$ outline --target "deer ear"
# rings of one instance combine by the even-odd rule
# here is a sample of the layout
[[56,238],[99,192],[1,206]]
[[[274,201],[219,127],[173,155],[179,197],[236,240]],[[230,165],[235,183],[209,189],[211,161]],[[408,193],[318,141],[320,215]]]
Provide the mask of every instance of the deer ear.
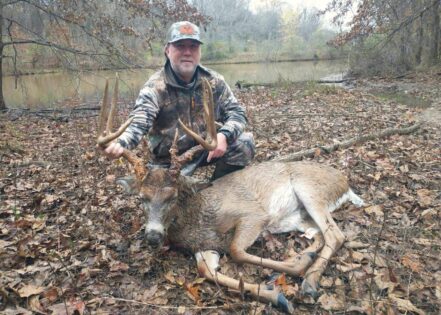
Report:
[[116,183],[124,188],[124,191],[128,194],[133,194],[137,193],[137,187],[138,187],[136,178],[134,177],[136,176],[128,176],[124,177],[121,177],[116,179]]
[[181,176],[181,180],[186,184],[184,185],[190,188],[193,193],[196,193],[202,190],[211,186],[212,186],[212,182],[202,181],[189,176]]

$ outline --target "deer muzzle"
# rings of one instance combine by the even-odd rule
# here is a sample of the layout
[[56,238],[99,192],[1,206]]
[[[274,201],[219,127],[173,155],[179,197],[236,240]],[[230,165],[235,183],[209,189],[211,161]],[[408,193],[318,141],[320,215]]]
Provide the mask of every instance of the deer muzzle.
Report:
[[164,235],[161,233],[155,230],[150,230],[152,231],[147,231],[146,235],[146,239],[149,246],[154,249],[158,249],[162,244],[163,243]]
[[158,249],[163,243],[165,235],[165,230],[163,225],[157,222],[149,222],[146,227],[145,234],[147,242],[147,243],[150,247],[154,249]]

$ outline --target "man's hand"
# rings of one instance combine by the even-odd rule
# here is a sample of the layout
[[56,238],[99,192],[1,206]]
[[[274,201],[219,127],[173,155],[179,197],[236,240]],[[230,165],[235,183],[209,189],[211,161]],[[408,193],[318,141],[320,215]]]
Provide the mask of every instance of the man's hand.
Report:
[[119,158],[122,154],[124,150],[124,149],[120,144],[116,142],[112,142],[111,144],[104,149],[104,153],[108,158],[115,159]]
[[228,147],[226,136],[222,133],[217,133],[217,146],[214,150],[210,151],[207,158],[207,162],[209,162],[213,159],[222,157],[225,153],[227,149],[227,145]]

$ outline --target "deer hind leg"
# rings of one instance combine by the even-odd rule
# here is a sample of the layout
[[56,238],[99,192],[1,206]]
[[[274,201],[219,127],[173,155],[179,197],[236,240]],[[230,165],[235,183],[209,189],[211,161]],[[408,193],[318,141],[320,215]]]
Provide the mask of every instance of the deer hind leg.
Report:
[[283,272],[288,274],[297,276],[302,275],[311,264],[316,257],[316,253],[305,253],[302,255],[298,255],[287,261],[277,261],[270,259],[264,258],[247,253],[246,249],[253,244],[262,231],[263,222],[258,221],[253,223],[253,219],[248,218],[243,221],[241,221],[237,224],[234,236],[230,246],[230,254],[234,261],[241,263],[247,263],[265,267],[265,268],[269,268],[279,272]]
[[[325,243],[323,233],[322,235],[321,231],[316,231],[314,235],[312,237],[313,241],[311,245],[310,245],[302,251],[299,255],[308,255],[316,257],[319,251],[323,248]],[[293,256],[295,257],[290,257],[283,261],[288,262],[296,261],[296,260],[298,256]]]
[[304,294],[308,294],[314,297],[314,298],[318,296],[319,281],[330,259],[340,248],[345,241],[345,237],[333,219],[327,207],[321,204],[311,202],[309,203],[302,200],[304,203],[306,209],[311,217],[320,229],[320,232],[316,234],[322,234],[324,239],[324,245],[316,260],[306,272],[302,285],[302,291]]
[[[270,289],[264,286],[243,282],[241,285],[240,281],[222,274],[218,272],[219,266],[219,254],[215,251],[204,251],[196,253],[195,257],[196,257],[199,274],[203,277],[219,285],[225,286],[231,289],[238,291],[244,290],[244,291],[249,293],[256,298],[262,301],[271,303],[275,306],[288,313],[293,313],[294,309],[291,303],[286,299],[284,295],[275,288]],[[241,287],[243,283],[243,287]]]

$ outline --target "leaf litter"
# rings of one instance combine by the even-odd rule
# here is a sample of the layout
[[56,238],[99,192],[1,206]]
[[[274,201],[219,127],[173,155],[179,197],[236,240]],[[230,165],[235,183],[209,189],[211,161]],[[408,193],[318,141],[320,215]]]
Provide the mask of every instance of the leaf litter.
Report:
[[[414,81],[419,84],[409,91],[432,101],[432,107],[425,109],[378,97],[367,80],[358,81],[357,87],[351,90],[311,84],[288,84],[274,88],[262,87],[236,91],[236,95],[246,107],[249,119],[249,128],[254,133],[257,147],[256,163],[311,148],[317,148],[315,156],[307,159],[331,165],[343,171],[349,177],[351,185],[368,204],[361,209],[348,205],[333,215],[349,240],[331,261],[321,281],[320,297],[315,301],[300,294],[301,278],[273,274],[272,270],[254,266],[234,264],[228,256],[222,257],[221,271],[244,281],[272,281],[295,305],[297,314],[324,314],[348,312],[356,314],[437,314],[441,311],[440,228],[440,183],[441,135],[439,119],[427,119],[427,109],[432,118],[440,112],[440,77],[420,74],[421,79],[377,80],[377,87],[383,85],[409,86]],[[165,249],[158,253],[150,253],[142,237],[143,214],[136,198],[126,196],[113,180],[131,171],[123,161],[109,161],[95,150],[97,117],[71,116],[67,121],[26,115],[17,115],[13,112],[1,115],[0,136],[0,312],[6,314],[86,314],[90,313],[217,314],[278,314],[278,310],[249,298],[244,292],[232,292],[198,277],[194,258],[190,255]],[[262,238],[249,250],[261,256],[282,259],[299,251],[309,243],[307,237],[289,233]],[[391,127],[399,128],[411,125],[421,119],[425,119],[421,128],[413,134],[373,140],[329,153],[319,149],[324,146]],[[199,176],[208,177],[211,171],[210,167],[200,171]],[[126,117],[129,109],[120,107],[120,116]]]

